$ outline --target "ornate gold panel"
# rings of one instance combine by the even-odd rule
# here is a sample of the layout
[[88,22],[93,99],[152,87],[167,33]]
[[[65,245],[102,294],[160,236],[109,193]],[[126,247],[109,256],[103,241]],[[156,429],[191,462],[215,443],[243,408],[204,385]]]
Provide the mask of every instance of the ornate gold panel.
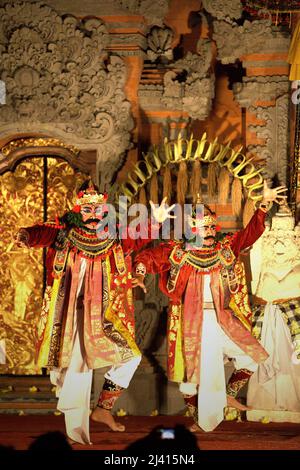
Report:
[[[38,374],[42,371],[35,364],[35,349],[36,327],[42,302],[43,288],[43,250],[34,248],[30,249],[23,249],[16,247],[13,240],[16,233],[20,227],[29,226],[43,221],[44,191],[45,182],[43,157],[37,157],[24,160],[17,166],[14,172],[8,172],[0,177],[0,205],[3,209],[0,221],[0,306],[0,340],[5,344],[6,364],[0,364],[0,374]],[[56,215],[61,215],[71,206],[76,191],[82,182],[86,179],[86,175],[75,171],[67,162],[59,158],[47,158],[47,220],[53,220]]]
[[64,160],[56,158],[47,158],[47,164],[48,168],[47,175],[47,185],[48,189],[47,194],[47,220],[54,220],[56,215],[62,216],[65,212],[73,207],[76,194],[76,192],[83,182],[87,179],[87,175],[75,170]]

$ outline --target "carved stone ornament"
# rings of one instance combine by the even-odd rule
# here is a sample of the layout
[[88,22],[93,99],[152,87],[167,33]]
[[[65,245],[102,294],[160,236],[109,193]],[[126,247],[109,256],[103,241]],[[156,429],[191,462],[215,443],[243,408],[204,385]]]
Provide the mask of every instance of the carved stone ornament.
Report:
[[90,18],[79,20],[69,15],[60,16],[51,8],[39,2],[35,3],[17,2],[13,4],[8,3],[0,9],[1,22],[0,31],[0,48],[1,54],[0,77],[6,84],[6,104],[0,107],[0,135],[15,131],[35,131],[44,132],[83,147],[91,144],[98,150],[98,171],[102,163],[109,159],[113,168],[120,156],[129,146],[130,134],[133,124],[130,111],[130,103],[125,99],[124,88],[126,70],[124,62],[120,57],[111,55],[105,64],[104,60],[107,56],[105,49],[109,42],[109,35],[105,25],[100,19]]
[[174,64],[174,68],[180,68],[187,71],[189,73],[196,73],[200,79],[201,78],[207,76],[209,68],[211,64],[212,56],[211,40],[205,39],[200,38],[197,43],[196,49],[198,54],[194,54],[189,51],[182,60],[177,60]]
[[217,42],[218,59],[224,64],[233,63],[242,56],[265,50],[288,50],[289,42],[289,37],[283,33],[278,31],[273,27],[270,18],[263,20],[256,20],[251,22],[247,20],[241,26],[239,25],[217,20],[213,22],[214,28],[213,39]]
[[254,77],[243,77],[243,82],[238,82],[233,85],[233,92],[235,98],[241,107],[247,108],[257,101],[271,101],[288,92],[289,88],[289,81],[287,76],[256,76]]
[[248,111],[252,113],[260,120],[266,121],[264,125],[256,126],[249,126],[249,130],[255,133],[258,139],[265,139],[265,145],[251,145],[247,149],[261,158],[265,159],[265,176],[272,178],[276,173],[281,184],[286,184],[288,176],[287,172],[287,168],[289,153],[289,120],[288,116],[289,98],[289,94],[285,94],[276,100],[276,105],[268,107],[250,107]]
[[198,54],[188,52],[184,58],[172,63],[168,64],[168,69],[164,75],[162,84],[142,84],[139,88],[139,97],[141,106],[145,109],[157,108],[168,109],[185,112],[193,119],[203,120],[208,116],[212,105],[212,100],[214,96],[214,76],[209,70],[212,58],[211,43],[209,39],[200,39],[197,44],[197,50]]
[[300,283],[300,254],[299,225],[295,227],[295,220],[288,206],[282,206],[279,210],[273,217],[271,221],[271,227],[267,227],[259,242],[256,242],[251,252],[251,267],[254,274],[252,285],[253,293],[258,296],[270,302],[277,298],[297,298],[299,293]]
[[202,4],[204,9],[214,17],[220,19],[240,19],[242,12],[242,5],[240,0],[202,0]]
[[147,51],[147,55],[151,61],[154,61],[160,58],[160,59],[164,60],[165,59],[169,61],[173,59],[173,51],[172,46],[173,36],[173,32],[170,28],[154,26],[151,30],[147,38],[147,43],[148,47]]
[[163,24],[163,20],[167,13],[168,12],[170,0],[117,0],[122,8],[129,11],[130,13],[139,14],[143,15],[148,23],[149,24],[157,25],[161,26]]
[[197,46],[198,55],[190,52],[182,59],[175,62],[173,68],[188,72],[185,81],[179,80],[178,72],[172,71],[167,72],[164,77],[164,88],[162,101],[167,108],[173,108],[178,109],[181,103],[181,110],[187,113],[193,119],[204,120],[209,114],[212,104],[212,100],[214,96],[214,75],[208,72],[211,62],[212,55],[211,48],[211,41],[204,39],[199,39]]

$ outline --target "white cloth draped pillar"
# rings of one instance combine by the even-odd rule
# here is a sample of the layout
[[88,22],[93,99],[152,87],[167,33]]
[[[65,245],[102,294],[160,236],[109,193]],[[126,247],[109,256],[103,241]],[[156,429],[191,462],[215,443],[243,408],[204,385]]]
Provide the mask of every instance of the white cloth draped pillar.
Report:
[[269,354],[268,358],[264,363],[260,364],[256,373],[251,377],[248,389],[247,404],[257,410],[282,410],[300,412],[300,365],[293,364],[292,360],[293,348],[289,329],[284,320],[283,315],[278,306],[268,303],[265,307],[261,339],[261,344]]

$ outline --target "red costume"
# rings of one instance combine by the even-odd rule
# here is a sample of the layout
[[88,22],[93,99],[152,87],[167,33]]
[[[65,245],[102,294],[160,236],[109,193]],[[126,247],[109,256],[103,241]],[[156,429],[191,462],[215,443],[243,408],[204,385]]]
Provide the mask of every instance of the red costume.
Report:
[[105,381],[97,406],[108,413],[95,409],[93,413],[95,421],[105,422],[114,430],[123,430],[123,426],[115,422],[109,413],[120,394],[128,385],[141,359],[141,354],[135,342],[134,316],[132,295],[131,252],[138,249],[150,241],[150,225],[141,230],[139,238],[132,236],[127,230],[126,237],[110,236],[101,240],[96,229],[102,219],[102,212],[108,211],[106,204],[106,195],[97,193],[93,186],[77,194],[78,199],[72,211],[64,215],[61,221],[61,225],[48,223],[21,229],[18,239],[29,247],[48,248],[46,261],[47,273],[47,283],[41,317],[39,322],[37,351],[39,366],[49,367],[51,381],[57,386],[58,408],[65,413],[67,432],[70,438],[81,443],[90,443],[89,430],[90,395],[93,369],[108,366],[112,367],[105,375]]
[[[139,239],[135,240],[129,237],[122,239],[112,239],[100,240],[95,233],[87,232],[84,228],[74,227],[68,232],[52,224],[46,224],[26,228],[28,247],[48,247],[46,262],[47,274],[47,286],[43,309],[38,332],[38,362],[41,367],[68,367],[70,361],[73,330],[74,303],[77,291],[81,259],[87,259],[87,268],[85,276],[84,299],[84,335],[88,366],[94,369],[114,364],[140,354],[134,339],[134,317],[131,288],[131,253],[149,242],[150,238]],[[51,309],[50,300],[56,303],[55,307]],[[103,323],[103,328],[99,328],[99,321]],[[57,296],[57,302],[52,296]]]
[[[251,363],[251,358],[256,364],[266,360],[267,353],[251,334],[251,311],[249,305],[243,264],[236,260],[240,252],[254,243],[264,231],[265,212],[258,209],[245,229],[227,237],[213,246],[195,250],[187,250],[183,243],[175,242],[164,243],[155,248],[146,249],[136,256],[135,262],[137,271],[144,269],[148,273],[159,273],[159,287],[170,299],[168,323],[168,375],[170,380],[192,384],[199,384],[201,364],[203,316],[205,310],[215,312],[217,323],[227,338],[244,352]],[[244,380],[243,371],[239,371],[238,381]],[[210,301],[206,302],[207,289],[211,292]],[[210,283],[204,285],[204,278],[209,279]]]

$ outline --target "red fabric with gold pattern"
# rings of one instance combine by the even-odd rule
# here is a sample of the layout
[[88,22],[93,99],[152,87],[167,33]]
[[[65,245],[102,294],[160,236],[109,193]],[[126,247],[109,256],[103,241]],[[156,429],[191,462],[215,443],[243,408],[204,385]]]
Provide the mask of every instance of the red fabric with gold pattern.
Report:
[[105,380],[101,393],[100,393],[97,405],[99,407],[107,410],[111,410],[117,400],[121,395],[124,389],[120,386],[117,385],[108,379],[105,379]]
[[[168,375],[171,380],[180,381],[186,380],[192,383],[198,383],[199,376],[203,306],[203,289],[202,276],[203,272],[187,262],[180,264],[180,257],[169,259],[175,245],[174,242],[145,250],[136,257],[135,264],[141,263],[145,265],[147,272],[160,274],[159,288],[171,299],[169,311],[168,344]],[[243,351],[257,362],[263,362],[268,356],[265,350],[251,334],[249,324],[251,314],[243,271],[240,266],[235,260],[241,250],[253,244],[264,231],[265,212],[257,210],[246,228],[230,237],[220,244],[220,264],[217,269],[209,271],[211,278],[211,290],[218,321],[225,332]],[[168,288],[171,270],[178,269],[173,265],[177,258],[179,262],[179,270],[174,279],[171,292]],[[234,275],[234,290],[229,288],[231,280],[228,275]],[[227,276],[224,283],[223,277],[224,271]],[[177,244],[183,252],[182,244]]]
[[135,335],[132,290],[131,261],[130,252],[139,249],[150,241],[151,229],[150,222],[141,228],[142,238],[115,239],[106,243],[96,239],[96,235],[76,226],[65,233],[56,224],[47,223],[24,228],[28,234],[28,246],[33,247],[47,247],[46,267],[47,271],[47,298],[44,303],[41,319],[38,325],[38,359],[40,367],[68,367],[72,353],[74,316],[81,259],[85,258],[87,262],[83,286],[84,292],[84,336],[87,361],[91,368],[105,367],[141,354],[135,342]]
[[238,393],[242,388],[248,381],[252,375],[253,373],[254,372],[247,370],[249,369],[240,369],[233,372],[228,382],[226,391],[228,396],[229,395],[235,397],[236,397]]
[[189,414],[198,425],[198,396],[196,395],[189,395],[183,394],[183,397],[188,410]]

